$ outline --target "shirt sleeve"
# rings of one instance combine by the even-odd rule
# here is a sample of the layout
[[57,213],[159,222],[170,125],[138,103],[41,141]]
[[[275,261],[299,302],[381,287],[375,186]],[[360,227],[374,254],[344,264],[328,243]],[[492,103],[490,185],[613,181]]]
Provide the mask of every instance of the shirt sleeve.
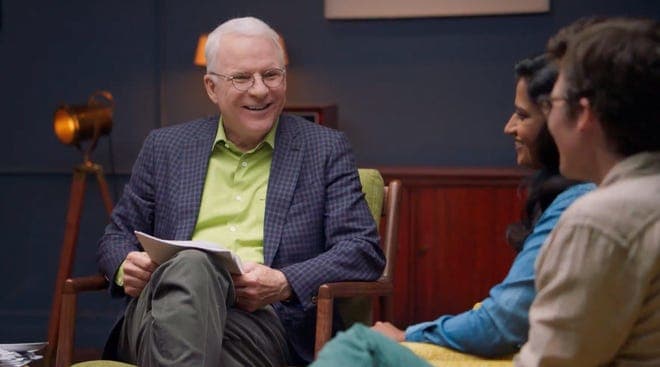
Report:
[[528,243],[525,248],[516,258],[506,278],[502,282],[491,289],[489,297],[482,301],[481,307],[454,316],[448,315],[442,316],[434,321],[426,322],[410,326],[406,331],[406,341],[427,342],[451,348],[466,353],[487,356],[494,356],[515,352],[524,341],[528,327],[527,312],[534,296],[534,277],[533,270],[535,258],[542,243],[542,238],[536,238],[533,244]]
[[124,260],[119,267],[114,278],[114,281],[117,286],[122,287],[123,287],[124,283],[124,267],[126,260]]
[[591,189],[591,186],[579,185],[568,189],[558,196],[538,220],[532,232],[526,239],[522,250],[516,257],[506,278],[490,290],[489,297],[482,301],[482,307],[453,316],[448,315],[442,316],[434,321],[422,323],[408,327],[406,331],[406,340],[431,343],[451,348],[466,353],[489,357],[499,356],[516,352],[526,341],[529,327],[528,312],[535,295],[534,278],[534,265],[539,251],[563,212],[575,199]]
[[530,311],[531,324],[529,342],[524,346],[516,360],[516,366],[598,366],[608,364],[622,344],[632,328],[643,300],[644,288],[648,283],[633,256],[612,237],[604,234],[599,230],[584,224],[576,225],[560,223],[538,261],[537,277],[538,295]]

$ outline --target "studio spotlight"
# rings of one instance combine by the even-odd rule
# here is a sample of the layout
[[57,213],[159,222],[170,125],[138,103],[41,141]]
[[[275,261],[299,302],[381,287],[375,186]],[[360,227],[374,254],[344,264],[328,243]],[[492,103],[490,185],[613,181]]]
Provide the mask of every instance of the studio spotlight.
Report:
[[84,151],[84,162],[90,162],[90,156],[96,145],[99,138],[102,136],[110,133],[112,129],[112,119],[114,103],[112,95],[106,91],[98,91],[91,95],[86,105],[64,105],[59,107],[54,114],[53,124],[54,132],[59,141],[67,145],[73,145],[77,147],[82,151],[81,143],[91,139],[90,145]]

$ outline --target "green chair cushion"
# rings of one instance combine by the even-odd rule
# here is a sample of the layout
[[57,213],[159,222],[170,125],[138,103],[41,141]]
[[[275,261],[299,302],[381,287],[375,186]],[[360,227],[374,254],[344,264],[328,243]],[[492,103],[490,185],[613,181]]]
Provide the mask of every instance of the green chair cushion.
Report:
[[382,210],[384,193],[384,181],[380,173],[375,169],[370,169],[362,168],[358,170],[363,192],[371,213],[377,225],[379,227]]

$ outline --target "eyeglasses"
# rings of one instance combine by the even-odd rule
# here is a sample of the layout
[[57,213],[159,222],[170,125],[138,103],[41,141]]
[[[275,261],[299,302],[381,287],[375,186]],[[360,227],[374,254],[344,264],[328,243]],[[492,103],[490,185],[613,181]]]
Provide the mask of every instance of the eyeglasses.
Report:
[[557,101],[566,101],[570,100],[566,97],[552,97],[552,96],[540,100],[539,102],[539,106],[542,113],[547,117],[551,111],[553,107],[554,102]]
[[271,89],[279,87],[282,83],[285,77],[286,71],[283,69],[277,68],[273,68],[260,73],[248,74],[250,73],[240,73],[232,75],[225,75],[210,71],[206,74],[217,76],[231,82],[235,89],[243,92],[249,90],[255,84],[255,75],[259,74],[262,83]]

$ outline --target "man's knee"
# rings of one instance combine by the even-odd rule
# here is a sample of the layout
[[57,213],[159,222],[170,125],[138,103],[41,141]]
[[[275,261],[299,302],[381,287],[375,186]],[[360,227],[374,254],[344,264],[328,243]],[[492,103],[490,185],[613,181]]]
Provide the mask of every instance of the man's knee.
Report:
[[211,255],[203,251],[195,249],[185,249],[175,254],[168,262],[179,263],[183,263],[187,265],[199,265],[203,266],[212,264]]
[[197,280],[204,281],[210,278],[218,278],[216,277],[226,278],[230,276],[220,268],[214,258],[206,252],[194,249],[186,249],[175,254],[171,259],[167,261],[161,266],[162,272],[161,276],[166,276],[170,274],[174,276],[193,281]]

